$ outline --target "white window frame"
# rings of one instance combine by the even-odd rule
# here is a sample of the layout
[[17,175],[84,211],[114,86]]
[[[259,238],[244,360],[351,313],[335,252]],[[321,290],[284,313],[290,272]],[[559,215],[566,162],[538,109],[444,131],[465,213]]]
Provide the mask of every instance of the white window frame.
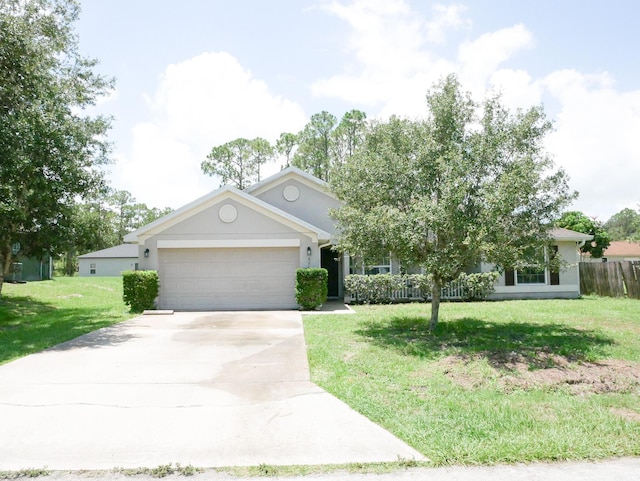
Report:
[[535,286],[538,285],[538,286],[543,285],[548,285],[549,283],[549,270],[546,268],[542,269],[543,270],[544,278],[544,282],[519,282],[518,275],[519,277],[519,271],[516,269],[514,273],[514,284],[517,285]]
[[91,263],[90,265],[89,274],[91,275],[95,275],[96,273],[96,263]]
[[[392,273],[392,269],[391,254],[389,254],[381,259],[382,262],[377,264],[366,264],[361,256],[350,256],[350,273],[354,274],[367,275],[390,274]],[[379,272],[370,272],[375,269]],[[383,262],[388,261],[388,264]]]

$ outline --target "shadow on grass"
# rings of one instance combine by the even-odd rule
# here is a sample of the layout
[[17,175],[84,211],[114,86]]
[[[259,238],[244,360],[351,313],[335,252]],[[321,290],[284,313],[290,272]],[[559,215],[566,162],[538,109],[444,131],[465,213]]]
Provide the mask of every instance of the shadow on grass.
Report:
[[[0,364],[49,348],[60,350],[66,350],[83,347],[99,348],[122,343],[132,338],[131,334],[125,334],[123,329],[118,326],[104,331],[93,332],[121,321],[122,317],[117,315],[114,311],[106,308],[79,307],[75,308],[59,308],[51,304],[35,300],[29,297],[11,297],[13,298],[0,300]],[[81,339],[75,339],[87,333],[93,333]]]
[[451,321],[441,321],[434,335],[429,332],[426,318],[421,317],[395,317],[386,322],[370,322],[365,324],[356,333],[378,346],[395,349],[405,354],[418,356],[424,358],[435,358],[444,355],[455,355],[463,357],[481,356],[486,358],[494,367],[506,369],[515,362],[528,363],[530,368],[544,368],[573,361],[592,361],[604,356],[606,346],[614,345],[614,340],[595,331],[579,329],[560,324],[508,323],[494,323],[472,318],[464,318]]

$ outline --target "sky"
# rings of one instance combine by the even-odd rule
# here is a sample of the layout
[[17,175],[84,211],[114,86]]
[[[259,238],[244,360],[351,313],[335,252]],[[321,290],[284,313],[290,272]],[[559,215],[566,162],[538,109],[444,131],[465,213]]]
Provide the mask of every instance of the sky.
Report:
[[[107,174],[113,188],[126,190],[147,206],[177,208],[220,186],[220,179],[204,175],[199,166],[213,147],[238,138],[264,137],[273,143],[282,132],[299,132],[313,114],[325,110],[339,118],[350,109],[361,109],[371,118],[385,119],[392,115],[415,118],[426,115],[425,95],[434,83],[453,72],[479,102],[491,91],[501,91],[504,104],[513,109],[542,105],[555,130],[546,138],[546,149],[570,177],[570,188],[580,195],[571,207],[603,222],[623,208],[640,206],[640,32],[637,28],[640,6],[638,0],[472,0],[456,2],[413,0],[81,0],[82,12],[76,26],[81,54],[100,60],[96,71],[116,79],[115,89],[100,100],[90,113],[113,116],[113,127],[109,133],[113,162]],[[280,170],[279,162],[264,167],[263,177]]]

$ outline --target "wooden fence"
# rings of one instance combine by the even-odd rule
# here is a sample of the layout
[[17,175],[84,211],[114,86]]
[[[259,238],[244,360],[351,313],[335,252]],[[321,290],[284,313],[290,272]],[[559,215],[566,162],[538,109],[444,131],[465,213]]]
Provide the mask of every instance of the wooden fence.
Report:
[[593,294],[608,297],[622,297],[626,295],[628,298],[640,299],[640,261],[625,261],[623,262],[583,262],[579,263],[580,278],[580,289],[582,294]]

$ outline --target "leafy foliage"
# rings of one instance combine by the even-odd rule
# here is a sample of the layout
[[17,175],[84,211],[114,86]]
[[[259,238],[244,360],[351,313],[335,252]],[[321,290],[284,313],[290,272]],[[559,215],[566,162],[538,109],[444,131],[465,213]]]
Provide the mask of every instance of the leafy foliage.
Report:
[[336,117],[325,111],[312,115],[310,121],[298,135],[299,145],[292,161],[293,165],[309,172],[320,179],[327,180],[329,169],[331,164],[332,136],[331,134],[337,122]]
[[262,138],[249,139],[239,138],[213,148],[205,161],[200,165],[205,174],[219,176],[222,180],[221,185],[231,183],[239,189],[243,189],[260,180],[260,167],[274,157],[274,149],[268,141]]
[[552,127],[539,107],[512,113],[501,105],[499,96],[488,97],[481,106],[463,92],[455,76],[451,75],[439,83],[428,95],[429,117],[424,122],[393,118],[386,122],[377,122],[370,127],[364,143],[354,156],[338,167],[330,182],[333,192],[345,205],[333,213],[340,229],[340,245],[342,249],[371,259],[391,252],[404,263],[422,266],[431,276],[434,285],[430,330],[437,326],[440,287],[482,261],[492,262],[501,268],[544,264],[543,247],[551,243],[549,227],[575,195],[569,190],[564,171],[555,169],[552,161],[543,149],[543,140]]
[[640,211],[635,211],[629,208],[625,208],[611,217],[604,225],[605,230],[610,234],[611,240],[622,241],[640,241]]
[[610,246],[611,238],[607,232],[603,228],[601,223],[594,219],[587,217],[584,213],[577,211],[568,211],[563,214],[556,224],[559,227],[566,228],[578,232],[595,236],[591,242],[586,242],[579,250],[584,253],[590,253],[593,258],[601,258],[605,249]]
[[64,255],[63,270],[64,274],[70,276],[75,275],[78,255],[122,244],[124,235],[149,223],[171,212],[170,208],[159,209],[154,207],[150,208],[146,204],[137,202],[128,191],[114,191],[104,188],[94,193],[87,199],[77,202],[72,208],[70,225],[67,227],[64,241],[59,245],[60,253]]
[[[427,300],[432,297],[433,283],[430,275],[422,274],[412,274],[394,275],[390,274],[370,275],[351,274],[345,277],[345,290],[353,295],[357,303],[364,302],[372,304],[390,303],[394,300],[405,301],[417,297]],[[495,283],[500,275],[496,272],[467,274],[463,273],[453,281],[461,287],[461,299],[470,301],[485,300],[495,289]],[[449,287],[445,285],[443,289]]]
[[123,277],[123,301],[131,308],[131,312],[141,312],[146,309],[154,309],[154,302],[158,295],[159,289],[159,283],[157,271],[148,270],[150,271],[125,271],[122,273]]
[[484,300],[495,291],[495,284],[499,277],[498,272],[492,271],[493,272],[466,274],[464,273],[457,279],[463,285],[463,300],[474,301]]
[[103,176],[100,167],[108,161],[108,144],[103,140],[110,124],[109,119],[86,115],[85,108],[92,105],[112,87],[112,81],[93,72],[97,61],[83,57],[78,53],[77,38],[72,27],[78,16],[79,6],[74,0],[5,0],[0,5],[0,136],[0,283],[12,262],[11,244],[18,241],[23,245],[23,255],[41,255],[45,252],[55,252],[64,241],[66,229],[70,226],[75,199],[100,186]]
[[296,302],[300,305],[303,310],[311,310],[317,308],[326,301],[328,293],[328,273],[326,269],[322,268],[300,268],[296,270]]

